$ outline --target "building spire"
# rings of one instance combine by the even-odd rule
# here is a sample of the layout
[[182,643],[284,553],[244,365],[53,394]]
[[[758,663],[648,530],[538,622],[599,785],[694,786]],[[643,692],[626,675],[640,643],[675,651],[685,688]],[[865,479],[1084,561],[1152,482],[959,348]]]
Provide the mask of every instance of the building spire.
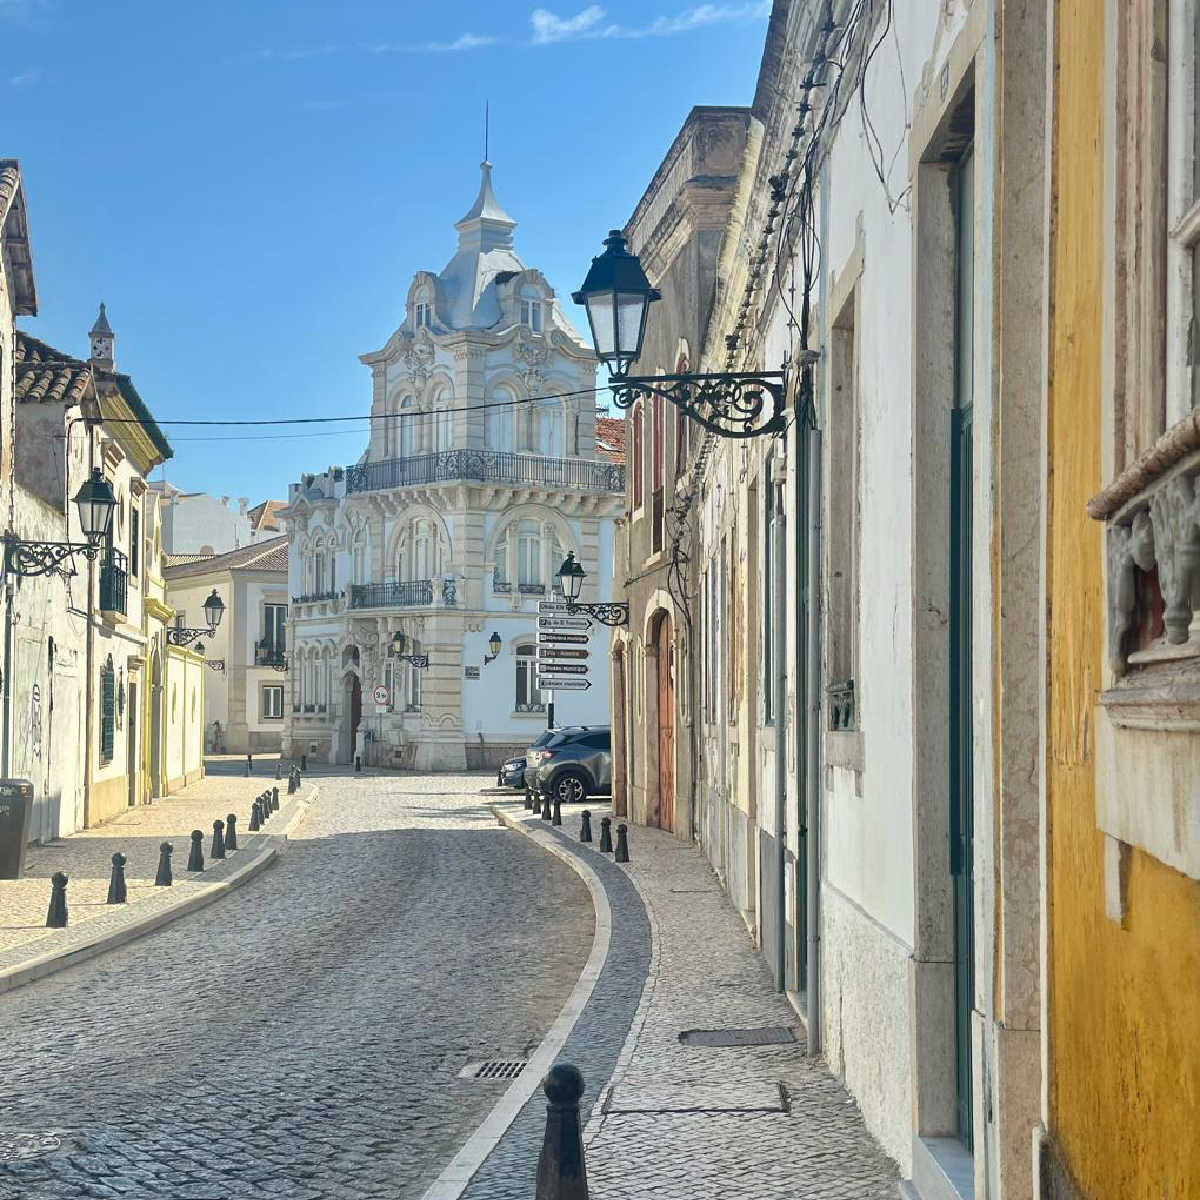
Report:
[[492,249],[512,247],[512,232],[517,224],[501,206],[495,196],[492,183],[492,164],[485,159],[480,165],[481,178],[479,192],[472,207],[455,226],[460,236],[460,250],[468,249],[486,252]]
[[490,113],[490,103],[485,100],[485,130],[484,161],[490,162],[489,151]]
[[110,371],[115,369],[115,335],[107,318],[105,303],[101,301],[97,318],[89,333],[90,351],[90,359],[94,365]]

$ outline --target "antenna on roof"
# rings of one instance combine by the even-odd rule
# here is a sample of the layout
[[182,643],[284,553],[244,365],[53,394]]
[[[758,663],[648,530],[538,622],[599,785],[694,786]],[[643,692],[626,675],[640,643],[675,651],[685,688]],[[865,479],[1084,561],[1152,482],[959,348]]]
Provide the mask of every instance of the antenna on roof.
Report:
[[490,108],[490,102],[485,100],[485,139],[484,162],[489,161]]

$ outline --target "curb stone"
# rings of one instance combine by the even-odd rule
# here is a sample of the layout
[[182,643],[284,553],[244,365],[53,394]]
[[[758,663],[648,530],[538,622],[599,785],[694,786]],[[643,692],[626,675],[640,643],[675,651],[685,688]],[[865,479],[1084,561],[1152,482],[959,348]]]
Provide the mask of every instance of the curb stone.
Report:
[[285,827],[277,834],[268,835],[262,849],[219,882],[201,888],[165,910],[149,914],[118,929],[100,933],[78,945],[47,952],[15,966],[0,970],[0,995],[83,962],[136,940],[220,899],[274,863],[286,848],[288,837],[299,825],[319,795],[319,786],[314,785],[309,794],[298,800],[296,811]]

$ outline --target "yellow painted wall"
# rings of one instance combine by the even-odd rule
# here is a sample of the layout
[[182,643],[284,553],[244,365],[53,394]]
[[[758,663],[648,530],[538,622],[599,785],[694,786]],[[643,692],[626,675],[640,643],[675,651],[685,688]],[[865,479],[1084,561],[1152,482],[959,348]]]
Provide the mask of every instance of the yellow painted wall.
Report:
[[1095,823],[1093,725],[1103,647],[1101,527],[1085,515],[1084,502],[1101,487],[1102,190],[1104,30],[1096,0],[1060,0],[1056,3],[1055,180],[1049,429],[1050,511],[1048,622],[1050,639],[1048,761],[1050,952],[1049,1025],[1051,1134],[1063,1163],[1090,1200],[1182,1200],[1200,1195],[1200,886],[1136,848],[1133,852],[1128,891],[1128,927],[1123,929],[1105,916],[1103,838]]

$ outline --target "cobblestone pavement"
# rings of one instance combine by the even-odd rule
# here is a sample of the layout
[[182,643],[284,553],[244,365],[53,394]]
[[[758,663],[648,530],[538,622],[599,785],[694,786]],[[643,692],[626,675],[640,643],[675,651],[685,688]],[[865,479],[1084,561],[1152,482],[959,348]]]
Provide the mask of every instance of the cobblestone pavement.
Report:
[[[744,925],[717,885],[713,873],[697,850],[658,830],[630,828],[631,864],[623,867],[575,840],[579,820],[574,809],[558,836],[600,873],[614,908],[614,940],[609,956],[638,953],[621,927],[631,913],[626,901],[635,882],[657,936],[657,950],[632,1026],[624,1009],[627,994],[614,1003],[612,988],[598,1004],[605,975],[559,1060],[577,1063],[589,1082],[583,1112],[588,1177],[592,1200],[717,1200],[794,1200],[894,1200],[897,1170],[867,1131],[851,1097],[820,1063],[805,1057],[801,1029],[794,1044],[756,1047],[705,1048],[680,1043],[682,1031],[798,1025],[787,999],[775,993],[763,958],[752,947]],[[472,1200],[531,1196],[536,1150],[512,1157],[511,1143],[526,1141],[521,1115],[465,1193]],[[631,1028],[613,1077],[591,1049],[610,1040],[614,1023]],[[507,1162],[518,1175],[507,1186],[477,1187],[494,1160]],[[526,1108],[544,1124],[545,1099],[536,1094]],[[525,820],[519,804],[505,809]],[[601,811],[592,808],[597,836]],[[605,1085],[599,1105],[595,1104],[597,1086]]]
[[0,1200],[103,1198],[194,1200],[308,1200],[418,1197],[491,1108],[507,1083],[459,1080],[464,1065],[490,1057],[523,1057],[539,1042],[574,985],[591,947],[594,920],[587,890],[572,870],[521,836],[498,827],[479,792],[487,777],[322,776],[320,796],[279,862],[221,901],[133,944],[0,997],[0,1025],[5,1031],[5,1066],[0,1075],[0,1157],[19,1135],[54,1135],[59,1146],[32,1158],[0,1160]]
[[[123,914],[128,919],[149,900],[163,901],[162,890],[154,887],[161,841],[172,841],[176,898],[191,886],[201,886],[221,878],[209,856],[213,821],[236,812],[242,860],[254,843],[247,830],[252,800],[270,786],[280,786],[281,808],[287,803],[286,779],[275,781],[273,757],[269,763],[259,760],[253,777],[244,776],[244,758],[236,778],[230,774],[210,775],[169,797],[130,809],[105,825],[27,849],[22,880],[0,880],[0,968],[28,954],[49,953],[70,931],[46,929],[45,922],[51,892],[50,877],[55,871],[65,871],[69,878],[67,893],[71,929],[103,917],[109,925],[114,912],[106,903],[114,852],[127,855],[126,877],[129,903]],[[186,869],[192,829],[203,830],[206,872],[190,877]],[[276,813],[266,831],[275,832],[284,824]]]

